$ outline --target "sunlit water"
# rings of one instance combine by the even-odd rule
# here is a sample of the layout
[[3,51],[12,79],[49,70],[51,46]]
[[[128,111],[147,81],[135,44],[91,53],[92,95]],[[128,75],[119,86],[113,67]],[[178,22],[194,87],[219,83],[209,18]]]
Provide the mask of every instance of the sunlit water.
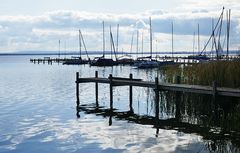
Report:
[[[153,125],[146,125],[138,124],[124,120],[112,118],[112,124],[109,126],[109,117],[105,116],[80,112],[80,119],[76,115],[76,103],[75,80],[76,72],[80,72],[80,77],[85,77],[94,76],[96,69],[99,73],[99,77],[107,77],[110,73],[115,76],[128,77],[129,73],[133,73],[134,78],[141,78],[145,80],[153,80],[157,76],[161,76],[160,72],[155,70],[138,70],[128,66],[100,67],[91,67],[87,65],[73,66],[57,64],[49,65],[45,64],[34,64],[29,62],[30,56],[0,56],[0,152],[25,152],[23,153],[42,152],[57,153],[62,152],[66,153],[79,152],[168,152],[210,152],[208,145],[209,140],[205,140],[201,135],[181,132],[173,129],[169,130],[160,128],[157,134]],[[152,90],[145,88],[141,88],[133,87],[133,106],[135,114],[154,116],[153,101]],[[120,111],[128,111],[128,87],[117,87],[114,91],[114,107]],[[95,103],[95,88],[94,84],[80,84],[80,104],[91,104]],[[109,85],[99,85],[99,105],[109,109]],[[162,112],[159,118],[172,118],[172,113]]]

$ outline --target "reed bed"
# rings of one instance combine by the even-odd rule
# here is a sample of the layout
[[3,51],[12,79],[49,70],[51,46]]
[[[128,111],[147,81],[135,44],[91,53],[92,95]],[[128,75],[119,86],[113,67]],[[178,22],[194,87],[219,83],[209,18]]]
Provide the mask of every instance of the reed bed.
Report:
[[174,82],[174,77],[178,75],[181,76],[182,80],[181,78],[182,83],[188,84],[203,85],[207,85],[211,86],[214,80],[215,81],[217,82],[217,86],[223,87],[240,88],[240,61],[215,61],[213,62],[203,63],[199,63],[187,66],[176,66],[168,67],[164,69],[165,77],[165,81],[168,82]]

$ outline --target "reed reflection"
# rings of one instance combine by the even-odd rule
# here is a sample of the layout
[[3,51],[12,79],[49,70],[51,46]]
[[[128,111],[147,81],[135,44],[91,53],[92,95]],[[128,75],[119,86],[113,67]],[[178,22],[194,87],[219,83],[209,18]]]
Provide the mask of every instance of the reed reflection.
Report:
[[[153,109],[156,115],[148,115],[148,111],[135,113],[133,107],[129,107],[129,111],[120,111],[116,108],[109,109],[101,107],[98,107],[94,104],[80,105],[77,111],[78,112],[82,111],[87,114],[94,114],[99,115],[105,117],[109,117],[109,126],[113,125],[113,120],[124,120],[132,122],[137,124],[148,125],[152,125],[156,130],[156,137],[158,137],[159,129],[176,130],[180,132],[189,133],[194,133],[202,136],[206,141],[206,148],[210,151],[224,152],[228,152],[228,147],[232,148],[232,150],[239,151],[240,145],[240,133],[239,129],[240,125],[240,114],[239,116],[240,108],[239,99],[235,98],[217,97],[214,103],[212,96],[195,94],[181,94],[174,92],[167,91],[163,91],[159,92],[159,98],[157,97],[154,98],[155,95],[152,89],[148,96],[152,97],[156,101],[148,101],[153,104],[149,106]],[[145,115],[138,115],[143,114]]]
[[[101,107],[101,101],[98,105],[94,104],[80,105],[77,111],[81,111],[88,114],[94,114],[109,118],[109,126],[113,125],[115,120],[123,120],[138,124],[147,125],[152,125],[156,130],[156,137],[159,137],[159,129],[170,130],[176,130],[179,132],[201,135],[206,143],[205,147],[210,152],[229,152],[229,147],[232,152],[239,152],[240,145],[240,99],[238,98],[225,97],[188,93],[165,91],[154,90],[150,88],[146,88],[139,90],[139,88],[129,86],[129,91],[133,90],[133,99],[129,98],[129,111],[120,111],[122,106],[117,106],[121,108],[115,108],[114,105],[115,101],[111,98],[110,109],[108,108]],[[133,69],[132,71],[145,80],[154,80],[154,75],[158,76],[159,81],[179,83],[181,82],[185,83],[189,80],[193,79],[189,71],[186,71],[184,66],[176,66],[168,69],[150,70],[144,70],[142,71]],[[139,109],[139,105],[145,105],[143,109]],[[118,91],[117,95],[121,95],[121,91]],[[140,94],[143,90],[144,96]],[[133,104],[137,102],[137,106]],[[198,79],[194,78],[195,82]],[[119,98],[118,101],[122,101]],[[127,102],[121,102],[125,104]],[[119,72],[114,72],[118,74]],[[175,77],[180,76],[182,77]]]

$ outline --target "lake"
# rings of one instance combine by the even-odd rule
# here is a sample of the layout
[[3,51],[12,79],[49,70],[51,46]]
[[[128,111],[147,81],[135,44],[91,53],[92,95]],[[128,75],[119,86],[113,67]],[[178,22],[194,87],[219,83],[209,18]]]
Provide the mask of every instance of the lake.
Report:
[[[218,98],[218,104],[214,103],[211,96],[192,94],[182,94],[178,100],[175,93],[171,92],[160,92],[160,120],[157,124],[154,118],[155,114],[154,91],[147,88],[133,87],[133,108],[134,112],[129,112],[129,95],[128,87],[120,87],[114,88],[113,101],[114,113],[109,111],[109,85],[103,84],[99,85],[99,107],[95,107],[95,84],[80,84],[80,102],[83,107],[79,113],[79,118],[76,114],[76,87],[75,82],[76,76],[76,72],[80,72],[80,77],[90,77],[95,75],[95,71],[98,71],[100,77],[108,77],[109,73],[114,76],[129,77],[129,73],[132,73],[134,78],[140,78],[144,80],[153,81],[158,76],[160,82],[164,80],[165,75],[163,69],[153,69],[141,70],[128,66],[98,67],[91,67],[88,65],[81,65],[77,66],[65,65],[55,63],[51,65],[45,64],[34,64],[29,62],[29,58],[35,58],[31,56],[0,56],[0,152],[37,153],[47,152],[52,153],[97,152],[111,152],[115,153],[124,152],[198,152],[202,153],[209,152],[240,152],[240,133],[239,129],[240,125],[240,114],[235,112],[240,108],[239,103],[239,99],[229,98]],[[234,103],[227,104],[223,101],[230,101]]]

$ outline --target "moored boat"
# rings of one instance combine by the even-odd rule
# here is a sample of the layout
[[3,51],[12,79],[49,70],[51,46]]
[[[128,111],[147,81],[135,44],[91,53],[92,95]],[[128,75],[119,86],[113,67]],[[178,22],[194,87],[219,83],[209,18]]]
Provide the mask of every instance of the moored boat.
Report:
[[115,62],[110,58],[106,58],[103,56],[101,57],[96,57],[91,61],[90,65],[93,66],[111,66],[115,65]]

